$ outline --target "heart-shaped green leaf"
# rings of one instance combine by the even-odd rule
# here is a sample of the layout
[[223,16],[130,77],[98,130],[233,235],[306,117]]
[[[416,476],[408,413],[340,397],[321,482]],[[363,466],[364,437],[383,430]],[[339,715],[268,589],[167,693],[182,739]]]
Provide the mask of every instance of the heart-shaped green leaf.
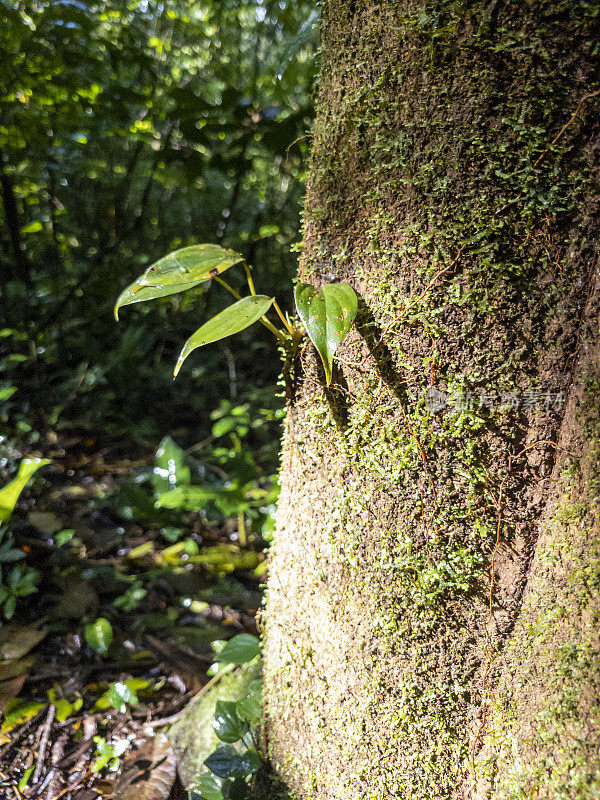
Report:
[[210,244],[202,244],[187,247],[177,250],[161,259],[152,265],[122,292],[115,305],[115,316],[118,321],[118,310],[123,306],[166,296],[184,291],[212,278],[234,265],[243,261],[243,256],[233,251]]
[[198,329],[186,342],[178,359],[174,372],[174,377],[177,376],[183,362],[192,351],[201,346],[214,342],[243,330],[261,318],[268,310],[274,299],[263,295],[256,295],[244,297],[218,314]]
[[217,656],[218,661],[231,664],[240,665],[252,660],[260,653],[260,642],[256,637],[249,634],[243,633],[235,636],[229,640]]
[[245,777],[248,773],[247,766],[251,766],[244,762],[241,755],[234,749],[232,745],[227,744],[219,746],[204,762],[204,765],[216,775],[222,778],[230,778]]
[[248,723],[241,719],[237,711],[236,702],[234,701],[217,700],[213,721],[213,727],[219,739],[224,742],[232,744],[240,740],[249,729]]
[[356,315],[358,303],[356,294],[353,288],[347,284],[339,283],[325,285],[319,290],[309,284],[298,283],[295,290],[296,307],[301,320],[322,361],[325,371],[327,386],[331,382],[333,362],[333,357],[339,345],[347,334]]

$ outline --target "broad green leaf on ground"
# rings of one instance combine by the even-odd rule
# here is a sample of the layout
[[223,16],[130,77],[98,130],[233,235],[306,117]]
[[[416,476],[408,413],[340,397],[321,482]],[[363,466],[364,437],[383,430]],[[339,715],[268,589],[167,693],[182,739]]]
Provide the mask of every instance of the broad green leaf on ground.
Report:
[[85,627],[85,638],[87,642],[98,654],[103,655],[107,653],[112,642],[113,636],[112,626],[107,619],[101,617]]
[[118,321],[118,311],[123,306],[158,298],[181,292],[191,288],[220,274],[244,259],[239,253],[210,244],[201,244],[179,249],[161,259],[152,265],[122,292],[115,305],[115,316]]
[[139,704],[137,693],[139,691],[149,690],[151,686],[150,681],[139,678],[132,678],[122,682],[110,683],[108,690],[95,702],[94,709],[103,710],[112,707],[116,709],[122,714],[126,711],[127,705],[134,706]]
[[322,361],[325,370],[327,386],[331,382],[333,362],[333,357],[339,345],[346,336],[357,313],[357,297],[353,288],[347,284],[326,284],[319,290],[312,286],[304,283],[298,283],[295,290],[296,307],[301,320]]
[[48,704],[25,700],[21,698],[16,698],[9,701],[5,709],[2,724],[0,727],[0,744],[4,744],[11,739],[5,735],[19,725],[23,724],[35,716],[40,711],[45,708]]
[[235,701],[218,700],[216,705],[213,726],[218,737],[223,742],[232,744],[240,740],[248,730],[248,723],[240,718],[237,710]]
[[10,482],[0,490],[0,524],[5,523],[9,521],[19,496],[28,481],[37,470],[46,464],[50,463],[49,459],[33,458],[25,458],[20,462],[17,476]]
[[165,436],[162,440],[156,453],[155,462],[152,478],[154,493],[159,494],[173,490],[178,486],[190,484],[190,469],[185,464],[183,451],[169,436]]
[[188,340],[185,344],[178,359],[174,372],[175,377],[178,373],[183,362],[192,351],[201,346],[214,342],[243,330],[259,320],[268,310],[273,302],[273,298],[262,295],[244,297],[218,314],[198,329]]
[[260,652],[260,641],[254,636],[243,633],[235,636],[228,641],[216,658],[220,662],[241,665],[254,659]]
[[50,689],[48,692],[48,698],[50,702],[55,708],[55,717],[58,722],[62,722],[72,714],[75,713],[81,709],[83,702],[81,697],[76,698],[73,702],[71,702],[65,698],[58,698],[54,689]]
[[246,510],[249,506],[244,490],[237,486],[233,486],[215,488],[198,486],[184,486],[176,487],[173,491],[165,492],[159,496],[156,502],[157,507],[196,511],[204,509],[210,501],[226,516]]

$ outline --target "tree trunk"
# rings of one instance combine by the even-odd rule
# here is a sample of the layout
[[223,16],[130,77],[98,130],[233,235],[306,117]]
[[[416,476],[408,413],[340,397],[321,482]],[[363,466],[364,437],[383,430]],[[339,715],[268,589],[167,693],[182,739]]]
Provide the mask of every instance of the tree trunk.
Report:
[[600,794],[600,671],[598,618],[600,613],[600,409],[598,244],[599,54],[600,3],[595,0],[431,0],[328,0],[324,6],[322,70],[300,274],[306,282],[348,281],[362,297],[357,324],[339,351],[337,371],[328,390],[312,346],[305,347],[298,370],[298,391],[289,403],[282,467],[282,487],[264,623],[270,755],[298,798],[315,800],[482,798],[597,798]]

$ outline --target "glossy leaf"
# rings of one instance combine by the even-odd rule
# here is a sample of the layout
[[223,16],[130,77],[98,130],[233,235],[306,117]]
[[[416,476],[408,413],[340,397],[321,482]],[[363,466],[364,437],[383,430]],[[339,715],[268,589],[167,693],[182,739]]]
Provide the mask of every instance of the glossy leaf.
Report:
[[164,436],[156,453],[152,479],[154,493],[159,494],[173,490],[178,486],[190,484],[190,469],[185,465],[183,450],[168,436]]
[[242,757],[232,745],[226,744],[218,748],[204,761],[204,765],[220,778],[233,778],[244,777],[248,774],[244,763]]
[[46,464],[50,463],[49,459],[33,458],[25,458],[20,462],[17,476],[10,482],[0,490],[0,525],[9,521],[19,496],[26,484],[32,476],[38,469]]
[[138,705],[139,701],[137,696],[133,690],[126,683],[116,682],[110,685],[109,694],[112,706],[121,713],[125,713],[128,705],[133,706]]
[[217,657],[217,661],[231,664],[240,665],[250,661],[260,653],[260,643],[257,638],[249,634],[243,633],[235,636],[228,641]]
[[201,244],[179,249],[156,262],[122,292],[115,305],[115,316],[117,320],[120,307],[136,303],[159,298],[184,291],[212,278],[244,260],[240,254],[212,244]]
[[201,775],[196,786],[197,791],[193,792],[192,797],[204,800],[222,800],[226,797],[223,793],[224,780],[213,773],[207,772]]
[[353,288],[347,284],[326,284],[319,290],[305,283],[298,283],[295,290],[296,307],[301,320],[322,361],[325,371],[327,385],[331,383],[334,353],[349,331],[357,312],[357,297]]
[[238,714],[235,701],[217,700],[213,722],[213,726],[218,737],[223,742],[232,744],[240,740],[248,730],[248,725]]
[[236,706],[239,716],[250,723],[255,724],[262,718],[263,703],[262,692],[262,680],[254,680],[249,685],[246,693],[242,698],[237,701]]
[[185,344],[178,359],[174,372],[175,377],[178,373],[183,362],[192,351],[199,347],[219,340],[243,330],[259,320],[268,311],[274,299],[263,295],[244,297],[218,314],[198,329],[188,340]]
[[260,769],[263,764],[262,758],[256,749],[249,749],[241,754],[241,766],[245,774],[250,775],[255,773]]
[[112,642],[113,636],[112,626],[109,621],[102,617],[97,619],[91,624],[85,626],[85,637],[87,642],[98,654],[103,655],[107,653]]

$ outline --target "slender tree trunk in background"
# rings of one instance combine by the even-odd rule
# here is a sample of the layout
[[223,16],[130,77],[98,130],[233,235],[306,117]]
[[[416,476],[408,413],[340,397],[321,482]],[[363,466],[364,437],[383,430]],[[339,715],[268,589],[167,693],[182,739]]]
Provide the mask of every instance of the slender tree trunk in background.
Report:
[[362,297],[357,326],[339,351],[338,372],[328,390],[311,345],[302,353],[298,394],[289,404],[277,533],[272,555],[265,622],[266,683],[271,757],[299,798],[312,800],[482,798],[597,798],[600,794],[600,523],[600,410],[598,242],[599,67],[600,3],[594,0],[328,1],[324,6],[322,71],[300,275],[306,282],[349,281]]
[[2,151],[0,151],[0,195],[4,212],[5,221],[10,238],[14,259],[14,265],[8,265],[5,271],[0,274],[0,281],[3,283],[9,280],[21,280],[29,283],[30,277],[30,268],[22,244],[18,207],[14,193],[11,179],[5,171]]

